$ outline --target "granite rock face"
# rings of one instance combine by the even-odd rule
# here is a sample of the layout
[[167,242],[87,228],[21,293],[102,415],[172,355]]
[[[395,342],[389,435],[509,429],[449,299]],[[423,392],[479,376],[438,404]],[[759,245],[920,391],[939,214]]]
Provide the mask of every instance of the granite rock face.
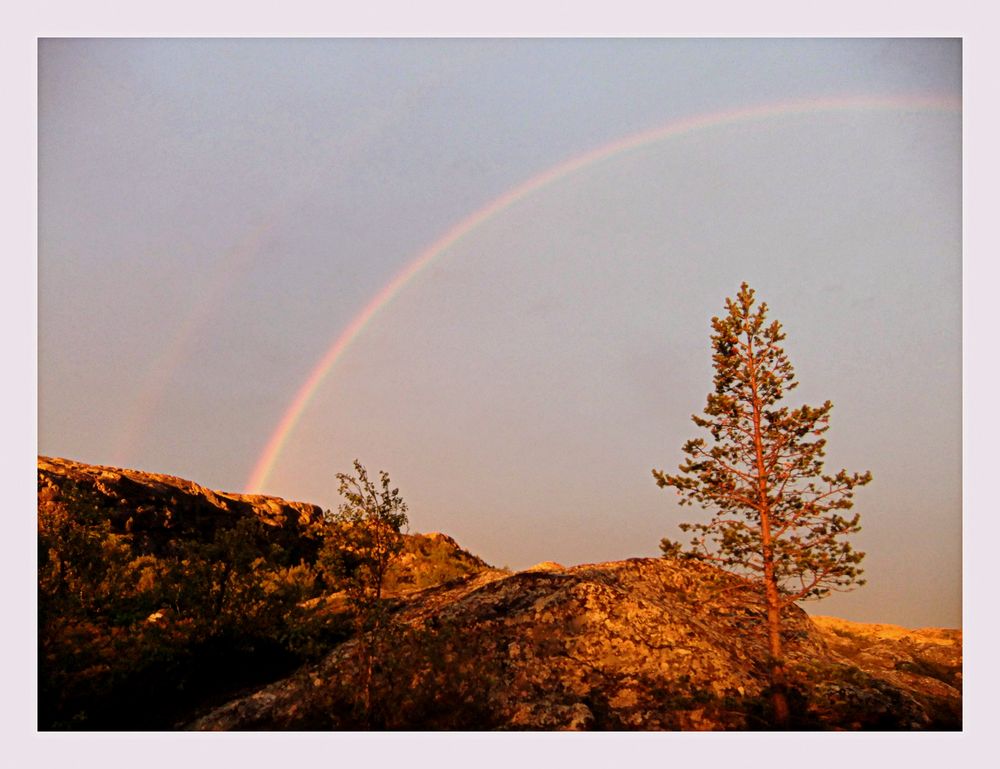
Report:
[[834,617],[813,616],[812,621],[823,633],[831,651],[874,678],[904,692],[919,703],[925,712],[932,713],[941,725],[960,726],[962,694],[962,631],[956,629],[934,628],[907,629],[896,625],[852,622]]
[[[513,574],[489,570],[457,584],[418,592],[400,603],[391,640],[374,647],[386,680],[373,679],[375,721],[358,720],[359,667],[364,657],[357,638],[344,644],[320,662],[245,697],[227,703],[189,725],[195,729],[402,728],[602,729],[681,730],[767,728],[767,652],[763,604],[751,584],[703,564],[659,559],[630,560],[560,569],[557,564]],[[793,606],[784,616],[788,658],[795,685],[798,728],[947,728],[933,702],[913,695],[926,683],[917,672],[905,683],[867,673],[831,648],[830,635]]]

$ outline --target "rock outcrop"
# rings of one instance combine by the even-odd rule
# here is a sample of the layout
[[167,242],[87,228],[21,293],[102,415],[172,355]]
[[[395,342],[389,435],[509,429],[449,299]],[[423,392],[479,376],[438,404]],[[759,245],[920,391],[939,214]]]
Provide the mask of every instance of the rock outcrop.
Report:
[[180,538],[210,541],[218,529],[232,527],[242,518],[253,518],[265,525],[271,538],[278,544],[302,551],[303,556],[314,554],[324,511],[317,505],[291,501],[264,495],[248,495],[215,491],[178,477],[129,469],[85,464],[67,459],[38,456],[38,483],[39,515],[44,518],[67,494],[82,493],[90,503],[99,506],[114,532],[130,535],[143,543],[144,549],[156,551],[168,540]]
[[812,616],[812,621],[823,633],[828,646],[832,652],[867,674],[892,686],[920,702],[925,711],[936,713],[936,720],[942,725],[959,726],[961,722],[962,682],[962,632],[956,629],[934,628],[909,629],[894,625],[852,622],[834,617]]
[[[556,563],[510,575],[491,569],[456,585],[415,593],[399,607],[391,642],[373,646],[387,675],[372,682],[376,723],[356,721],[359,665],[364,657],[357,638],[344,644],[321,662],[208,713],[189,726],[194,729],[284,729],[384,727],[393,728],[608,729],[750,729],[767,727],[767,650],[763,605],[752,585],[702,564],[660,559],[632,559],[626,561],[561,568]],[[950,726],[948,707],[921,695],[922,686],[940,683],[913,672],[905,685],[860,668],[831,648],[829,633],[817,627],[801,609],[791,607],[785,617],[785,634],[795,689],[797,728],[930,728]]]
[[[344,595],[326,588],[317,555],[323,543],[323,509],[272,497],[217,492],[173,476],[38,457],[41,728],[338,729],[604,729],[677,730],[769,728],[765,610],[756,585],[698,562],[647,558],[567,567],[548,561],[518,573],[495,569],[441,533],[409,535],[384,585],[389,613],[371,634],[356,635]],[[961,729],[961,631],[857,624],[808,614],[793,606],[783,616],[794,729]]]
[[[212,490],[178,477],[123,468],[91,465],[66,459],[38,456],[38,485],[39,517],[45,519],[60,505],[68,494],[84,495],[90,505],[96,505],[114,533],[130,536],[144,553],[161,550],[168,541],[180,539],[211,541],[220,529],[230,528],[245,517],[263,523],[270,541],[290,551],[289,560],[314,559],[322,536],[323,509],[315,504],[287,500],[272,496],[231,493]],[[490,567],[485,561],[463,549],[450,537],[440,532],[408,534],[404,535],[404,547],[387,577],[389,592],[404,592],[473,575]]]
[[[95,466],[64,459],[38,457],[39,729],[165,729],[190,719],[208,703],[224,702],[237,692],[275,680],[342,642],[354,632],[343,595],[333,592],[321,555],[330,529],[320,506],[267,496],[224,493],[172,476],[114,467]],[[465,578],[490,567],[442,533],[404,535],[404,549],[385,576],[384,595],[394,596]]]

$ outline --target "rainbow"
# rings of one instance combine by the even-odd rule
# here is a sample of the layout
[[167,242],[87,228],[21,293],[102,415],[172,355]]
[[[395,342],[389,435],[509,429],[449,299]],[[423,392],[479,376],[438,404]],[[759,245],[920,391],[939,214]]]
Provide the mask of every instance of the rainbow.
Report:
[[112,448],[111,463],[120,466],[126,466],[136,443],[171,381],[171,375],[181,364],[198,332],[216,307],[216,298],[222,295],[231,282],[231,276],[258,253],[265,239],[273,229],[282,214],[279,210],[262,221],[228,251],[216,267],[205,289],[201,291],[200,297],[164,348],[149,364],[141,378],[137,396],[125,410],[125,415]]
[[264,486],[292,432],[318,389],[335,364],[350,347],[371,320],[391,302],[393,298],[431,262],[446,252],[465,236],[521,200],[553,183],[587,167],[622,153],[699,130],[779,117],[827,112],[872,110],[885,111],[928,111],[961,112],[961,100],[955,97],[931,95],[905,96],[855,96],[774,103],[692,116],[622,138],[562,162],[532,177],[461,220],[404,266],[367,304],[340,333],[312,369],[286,409],[254,466],[245,486],[249,494]]
[[[111,464],[128,467],[134,447],[144,432],[171,382],[173,373],[179,368],[201,329],[219,305],[219,300],[232,285],[233,277],[245,271],[249,263],[260,254],[267,238],[289,213],[318,185],[324,171],[331,163],[315,165],[305,178],[300,178],[296,187],[279,197],[271,211],[232,246],[216,264],[214,271],[199,292],[199,297],[163,348],[147,365],[136,389],[136,395],[126,408],[112,447]],[[415,108],[421,91],[413,89],[404,92],[382,110],[346,133],[339,133],[325,142],[320,155],[341,159],[353,157],[369,146],[373,138],[390,125],[395,116]]]

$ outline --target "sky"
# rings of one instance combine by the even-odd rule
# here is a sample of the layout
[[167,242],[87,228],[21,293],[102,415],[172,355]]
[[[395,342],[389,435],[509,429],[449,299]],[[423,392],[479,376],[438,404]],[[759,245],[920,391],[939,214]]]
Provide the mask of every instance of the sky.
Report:
[[872,471],[875,480],[856,495],[868,586],[804,607],[814,613],[915,626],[961,626],[962,466],[962,48],[958,40],[926,39],[483,39],[185,40],[43,39],[38,47],[38,453],[178,475],[213,489],[268,493],[336,508],[336,476],[357,458],[371,470],[386,469],[409,505],[411,531],[444,531],[492,564],[522,569],[543,560],[571,564],[657,555],[660,537],[678,538],[677,523],[708,516],[655,486],[651,469],[674,470],[711,386],[710,320],[746,279],[788,331],[786,347],[801,382],[790,403],[834,401],[827,468]]

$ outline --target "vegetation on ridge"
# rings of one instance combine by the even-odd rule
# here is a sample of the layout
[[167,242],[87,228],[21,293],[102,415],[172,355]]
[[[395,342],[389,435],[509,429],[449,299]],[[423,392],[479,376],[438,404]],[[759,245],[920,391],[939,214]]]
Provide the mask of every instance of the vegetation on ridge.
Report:
[[[38,529],[39,728],[44,729],[168,729],[241,690],[266,683],[319,656],[357,632],[356,617],[365,614],[360,597],[346,599],[361,573],[356,557],[336,558],[337,553],[364,543],[361,526],[348,527],[346,516],[323,515],[319,508],[279,500],[218,494],[178,479],[39,458]],[[457,545],[443,537],[412,535],[395,541],[396,565],[383,561],[379,577],[389,595],[477,572],[487,565],[467,553],[456,557]],[[436,555],[425,568],[421,551]]]

